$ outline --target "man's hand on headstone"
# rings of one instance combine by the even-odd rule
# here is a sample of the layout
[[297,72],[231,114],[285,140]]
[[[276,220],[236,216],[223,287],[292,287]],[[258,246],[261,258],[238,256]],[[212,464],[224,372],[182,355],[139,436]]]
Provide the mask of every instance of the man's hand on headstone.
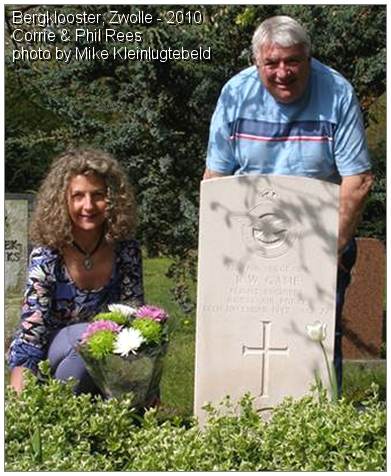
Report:
[[207,168],[204,170],[203,180],[207,180],[209,179],[223,177],[228,175],[218,172],[216,172]]

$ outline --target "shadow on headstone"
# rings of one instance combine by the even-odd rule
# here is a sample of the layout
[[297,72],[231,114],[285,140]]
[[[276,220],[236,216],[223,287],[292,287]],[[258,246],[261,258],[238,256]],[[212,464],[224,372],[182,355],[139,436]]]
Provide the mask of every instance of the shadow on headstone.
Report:
[[343,314],[344,335],[343,340],[343,351],[344,359],[374,359],[380,357],[383,333],[383,318],[384,312],[383,308],[385,284],[385,247],[382,241],[371,238],[357,238],[358,252],[357,261],[352,273],[352,281],[347,291]]

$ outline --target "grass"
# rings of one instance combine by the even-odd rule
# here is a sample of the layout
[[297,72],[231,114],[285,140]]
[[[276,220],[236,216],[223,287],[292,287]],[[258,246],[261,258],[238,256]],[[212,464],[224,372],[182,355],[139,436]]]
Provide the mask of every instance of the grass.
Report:
[[7,295],[5,302],[5,314],[7,317],[5,322],[4,331],[4,338],[5,346],[7,349],[11,342],[13,333],[16,326],[18,325],[21,305],[22,301],[21,295],[17,294]]
[[[171,263],[169,259],[160,257],[156,258],[144,259],[144,277],[145,299],[146,303],[160,306],[167,310],[170,315],[170,343],[164,366],[164,370],[161,387],[162,411],[168,416],[175,415],[188,416],[192,414],[193,408],[194,383],[195,347],[195,315],[185,315],[173,300],[170,289],[173,285],[172,281],[165,276],[166,272]],[[385,401],[386,391],[386,372],[385,365],[373,365],[345,362],[344,367],[344,375],[343,394],[348,400],[359,401],[365,399],[365,392],[370,388],[372,381],[380,386],[379,398]],[[14,317],[20,306],[20,298],[14,297],[6,302],[7,322],[9,312]]]
[[379,386],[379,399],[382,401],[386,401],[386,381],[387,375],[385,361],[362,362],[352,361],[344,361],[343,394],[349,401],[362,402],[366,397],[366,393],[373,383]]
[[185,316],[178,305],[174,303],[170,291],[173,284],[165,275],[167,270],[171,263],[168,258],[152,258],[144,260],[144,277],[145,299],[146,303],[160,306],[167,310],[170,315],[170,341],[168,353],[165,360],[164,369],[161,386],[161,395],[165,410],[170,414],[190,415],[193,410],[194,376],[195,334],[195,315]]

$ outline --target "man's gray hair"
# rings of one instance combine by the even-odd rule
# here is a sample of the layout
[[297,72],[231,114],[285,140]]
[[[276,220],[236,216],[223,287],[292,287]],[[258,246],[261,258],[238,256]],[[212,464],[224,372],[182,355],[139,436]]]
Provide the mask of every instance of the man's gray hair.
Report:
[[274,16],[263,21],[258,27],[253,35],[252,44],[253,57],[259,57],[260,49],[265,43],[273,44],[277,44],[283,47],[290,47],[297,44],[303,44],[306,49],[306,53],[310,56],[311,46],[311,40],[302,25],[292,18],[288,16]]

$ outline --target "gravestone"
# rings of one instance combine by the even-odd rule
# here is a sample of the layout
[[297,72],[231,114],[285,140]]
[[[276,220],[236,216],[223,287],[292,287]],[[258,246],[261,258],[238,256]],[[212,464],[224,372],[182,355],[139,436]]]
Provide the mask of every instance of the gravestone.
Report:
[[285,396],[299,397],[308,392],[315,379],[315,372],[319,374],[325,385],[329,385],[325,361],[319,342],[311,341],[305,327],[319,321],[326,324],[325,349],[331,362],[334,344],[339,186],[318,180],[300,177],[248,175],[207,180],[201,183],[197,311],[195,389],[195,413],[202,423],[206,415],[202,408],[208,401],[216,405],[228,394],[236,401],[249,391],[255,398],[254,403],[257,408],[269,407],[282,401]]
[[343,353],[344,359],[372,359],[380,357],[383,329],[383,307],[385,283],[385,246],[380,240],[369,238],[358,238],[357,243],[357,260],[352,272],[352,280],[346,294],[345,303],[343,311]]
[[7,347],[11,336],[18,323],[22,296],[26,280],[29,250],[28,233],[29,219],[33,204],[33,194],[6,194],[5,199],[5,248],[4,252],[5,266],[5,339]]

